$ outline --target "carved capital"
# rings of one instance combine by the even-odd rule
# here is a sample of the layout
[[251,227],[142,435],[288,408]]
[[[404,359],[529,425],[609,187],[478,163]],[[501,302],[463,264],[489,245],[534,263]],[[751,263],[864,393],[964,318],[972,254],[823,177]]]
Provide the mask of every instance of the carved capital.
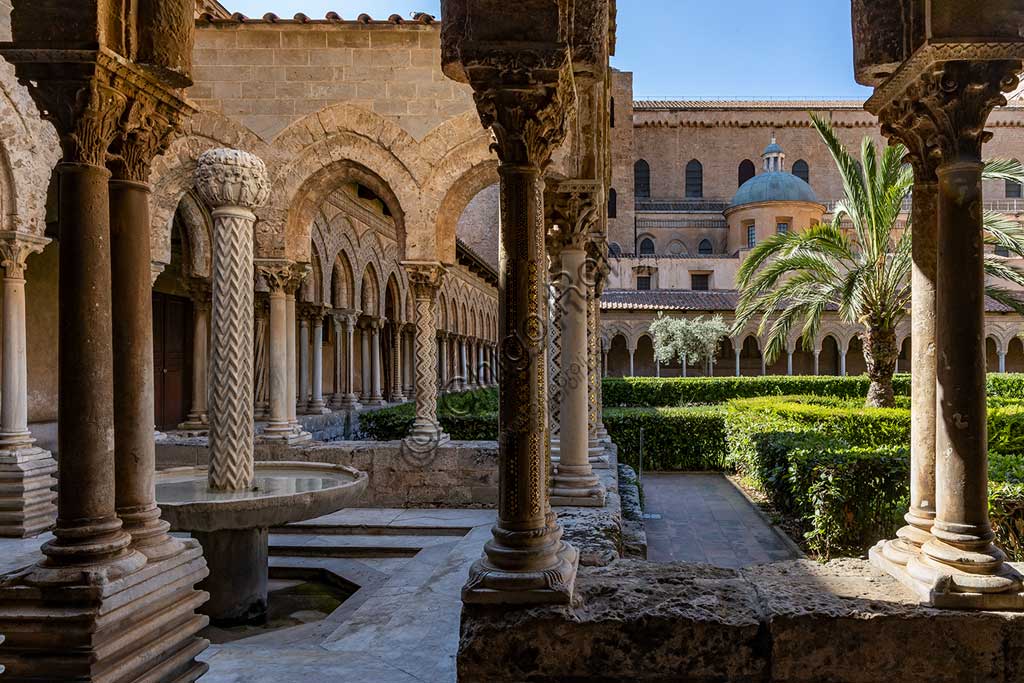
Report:
[[132,100],[129,104],[111,155],[111,164],[115,177],[138,182],[146,182],[149,178],[151,165],[154,158],[165,151],[181,129],[181,119],[176,116],[170,119],[156,107],[156,102],[149,97],[141,97]]
[[256,259],[254,263],[256,270],[256,277],[264,281],[271,294],[282,291],[286,293],[294,274],[293,267],[293,262],[285,260],[269,259]]
[[600,181],[586,180],[568,180],[559,182],[546,196],[545,205],[548,221],[547,242],[549,250],[558,251],[565,249],[584,249],[598,224],[601,208],[604,204],[604,190]]
[[294,263],[291,267],[291,275],[285,287],[286,294],[294,296],[305,280],[312,272],[312,266],[308,263]]
[[883,134],[892,139],[897,139],[908,147],[910,161],[921,179],[932,179],[939,164],[958,160],[981,161],[982,145],[993,136],[985,130],[985,123],[992,109],[1006,104],[1004,93],[1016,87],[1022,64],[1020,60],[994,60],[990,61],[947,61],[934,64],[922,70],[903,92],[878,110]]
[[195,174],[197,191],[204,202],[214,208],[229,207],[238,207],[251,210],[264,206],[270,195],[270,185],[264,162],[256,156],[239,150],[221,148],[207,151],[199,157]]
[[433,299],[437,289],[441,286],[446,270],[440,263],[430,262],[403,262],[409,277],[410,284],[417,299],[424,298]]
[[37,235],[12,231],[0,231],[0,266],[4,271],[4,277],[10,279],[24,279],[24,274],[27,267],[27,259],[31,254],[41,252],[52,240]]
[[65,161],[103,167],[106,161],[108,149],[120,131],[120,122],[128,105],[128,97],[110,86],[94,80],[74,92],[64,92],[75,105],[56,105],[62,109],[58,126]]
[[495,141],[493,147],[502,163],[534,166],[542,170],[549,164],[552,154],[564,140],[568,122],[575,112],[576,100],[569,50],[557,47],[553,49],[521,50],[492,49],[477,59],[463,64],[474,92],[474,98],[482,124],[493,132]]

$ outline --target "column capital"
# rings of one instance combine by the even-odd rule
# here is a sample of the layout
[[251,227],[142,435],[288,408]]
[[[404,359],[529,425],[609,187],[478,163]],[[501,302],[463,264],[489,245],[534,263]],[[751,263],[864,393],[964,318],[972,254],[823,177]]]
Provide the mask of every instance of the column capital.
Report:
[[215,208],[237,207],[252,210],[264,206],[270,194],[270,184],[264,162],[257,156],[239,150],[220,148],[206,151],[198,159],[195,177],[197,191],[205,203]]
[[27,267],[27,259],[31,254],[41,252],[52,240],[35,234],[13,231],[0,231],[0,266],[3,270],[6,278],[24,279],[24,274]]
[[136,89],[128,103],[117,133],[113,140],[109,157],[109,165],[115,178],[134,182],[148,183],[152,161],[166,150],[174,139],[181,134],[183,121],[194,112],[191,105],[174,97],[160,99],[143,90]]
[[192,300],[195,306],[210,306],[212,287],[210,281],[202,278],[190,277],[183,280],[183,284],[184,288]]
[[[1012,90],[1019,82],[1018,75],[1022,68],[1021,59],[961,60],[937,62],[920,69],[916,76],[908,77],[904,88],[887,101],[881,102],[881,91],[875,95],[875,111],[883,123],[882,134],[897,139],[907,145],[915,171],[919,170],[917,164],[931,164],[937,156],[943,163],[958,161],[980,161],[982,145],[992,138],[992,134],[985,130],[985,122],[993,108],[1007,104],[1004,93]],[[919,169],[926,173],[931,169],[926,165]]]
[[585,248],[599,222],[600,210],[604,205],[604,185],[596,180],[575,179],[559,181],[546,191],[545,202],[546,216],[548,227],[546,239],[549,252],[557,253],[565,249],[581,250]]
[[255,259],[254,262],[257,277],[263,279],[271,293],[279,291],[286,291],[290,282],[294,275],[293,268],[295,264],[291,261],[278,259]]
[[402,265],[406,269],[415,297],[432,297],[443,282],[446,269],[440,262],[418,261],[403,261]]

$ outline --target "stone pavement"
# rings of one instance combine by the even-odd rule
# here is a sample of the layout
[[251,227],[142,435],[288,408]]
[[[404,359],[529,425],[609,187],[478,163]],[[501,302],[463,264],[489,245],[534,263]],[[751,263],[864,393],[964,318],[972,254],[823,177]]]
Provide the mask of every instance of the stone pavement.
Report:
[[361,683],[454,683],[461,608],[460,593],[471,563],[479,557],[495,519],[494,510],[452,509],[350,509],[289,527],[289,533],[271,533],[271,566],[326,568],[358,585],[359,589],[325,620],[212,646],[200,657],[211,665],[203,683],[313,683],[321,681],[349,681]]
[[705,563],[727,568],[736,568],[796,558],[796,554],[761,517],[755,509],[730,481],[720,474],[688,473],[651,473],[644,475],[642,485],[645,501],[645,513],[661,517],[648,516],[645,521],[648,544],[648,560],[655,562],[687,561]]

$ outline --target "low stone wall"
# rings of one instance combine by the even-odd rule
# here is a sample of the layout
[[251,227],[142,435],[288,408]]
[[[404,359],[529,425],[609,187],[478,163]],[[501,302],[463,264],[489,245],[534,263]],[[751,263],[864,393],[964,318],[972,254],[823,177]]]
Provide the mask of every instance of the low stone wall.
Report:
[[566,681],[611,682],[766,683],[876,683],[880,681],[968,683],[1010,683],[1024,680],[1024,614],[957,612],[920,607],[903,587],[862,560],[835,561],[822,565],[804,559],[736,570],[687,563],[655,564],[634,560],[622,560],[605,567],[580,567],[572,606],[511,609],[464,605],[458,663],[459,681],[560,683]]
[[[317,442],[289,447],[258,444],[255,454],[257,461],[302,461],[350,465],[368,473],[369,483],[366,494],[358,503],[358,507],[492,507],[496,506],[498,485],[497,446],[495,442],[453,442],[426,454],[411,453],[399,442],[337,442]],[[157,444],[157,464],[159,469],[187,466],[206,466],[210,457],[206,438],[180,438],[170,437]]]

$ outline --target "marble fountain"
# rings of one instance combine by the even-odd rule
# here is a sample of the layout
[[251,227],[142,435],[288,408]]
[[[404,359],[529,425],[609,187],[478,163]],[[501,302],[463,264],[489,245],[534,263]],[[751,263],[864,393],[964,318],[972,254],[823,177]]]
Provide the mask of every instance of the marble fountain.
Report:
[[[213,291],[210,381],[210,466],[169,469],[156,474],[157,501],[173,531],[188,531],[201,543],[211,575],[199,586],[211,594],[203,610],[217,624],[253,623],[262,620],[267,612],[268,582],[268,529],[289,523],[316,518],[351,505],[366,490],[368,475],[349,466],[299,462],[255,463],[254,458],[253,399],[253,230],[256,218],[252,210],[265,204],[270,190],[263,162],[256,157],[236,150],[215,149],[201,155],[196,166],[196,189],[213,211]],[[285,379],[272,373],[271,383]]]

